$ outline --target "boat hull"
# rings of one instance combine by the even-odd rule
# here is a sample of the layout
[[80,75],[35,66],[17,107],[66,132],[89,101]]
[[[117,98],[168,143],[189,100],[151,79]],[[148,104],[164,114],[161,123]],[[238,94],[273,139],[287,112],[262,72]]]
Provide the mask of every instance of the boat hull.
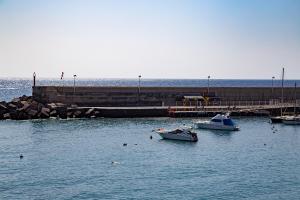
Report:
[[280,116],[276,116],[278,117],[272,117],[270,118],[272,123],[283,123],[283,120],[284,118]]
[[164,132],[157,131],[157,132],[163,139],[176,140],[184,141],[197,142],[198,140],[198,138],[196,134],[194,137],[191,135],[186,134],[182,135],[180,134],[176,134]]
[[289,125],[300,125],[300,117],[288,117],[284,119],[283,118],[283,123]]
[[239,127],[235,126],[229,126],[221,125],[223,126],[213,124],[205,123],[196,123],[196,127],[200,129],[205,129],[218,130],[233,131],[238,131],[239,129]]

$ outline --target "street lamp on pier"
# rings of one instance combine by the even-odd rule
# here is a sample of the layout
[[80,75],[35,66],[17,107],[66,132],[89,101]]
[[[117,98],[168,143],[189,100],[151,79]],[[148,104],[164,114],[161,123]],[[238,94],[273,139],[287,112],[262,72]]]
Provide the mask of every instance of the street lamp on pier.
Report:
[[272,99],[274,99],[274,81],[275,77],[273,75],[272,77]]
[[207,86],[207,96],[209,96],[209,92],[210,82],[210,77],[211,79],[210,75],[206,78],[208,78],[207,81],[208,79]]
[[33,87],[37,86],[36,85],[36,73],[34,71],[33,76]]
[[73,81],[74,79],[73,86],[73,104],[74,102],[74,98],[76,89],[75,88],[75,82],[77,75],[73,75]]
[[138,103],[140,103],[140,93],[141,79],[141,75],[139,75],[138,78]]

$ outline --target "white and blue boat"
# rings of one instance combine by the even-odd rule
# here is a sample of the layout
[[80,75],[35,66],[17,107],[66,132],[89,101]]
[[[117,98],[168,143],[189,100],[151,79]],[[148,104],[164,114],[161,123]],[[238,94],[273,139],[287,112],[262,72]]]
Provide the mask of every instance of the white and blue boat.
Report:
[[218,114],[210,120],[208,121],[197,121],[194,123],[196,128],[203,129],[221,130],[231,131],[235,131],[239,130],[239,128],[233,121],[230,117],[229,114],[224,115],[222,114]]

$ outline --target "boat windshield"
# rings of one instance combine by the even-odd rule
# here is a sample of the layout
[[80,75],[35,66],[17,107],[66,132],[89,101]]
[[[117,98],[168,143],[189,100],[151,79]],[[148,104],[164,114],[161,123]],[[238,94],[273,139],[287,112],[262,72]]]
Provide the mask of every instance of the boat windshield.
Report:
[[234,124],[232,120],[230,119],[224,119],[223,121],[224,125],[231,126],[235,125]]
[[184,131],[180,129],[177,129],[172,132],[172,133],[176,134],[181,133]]
[[222,122],[222,120],[220,119],[213,119],[210,121],[215,122]]

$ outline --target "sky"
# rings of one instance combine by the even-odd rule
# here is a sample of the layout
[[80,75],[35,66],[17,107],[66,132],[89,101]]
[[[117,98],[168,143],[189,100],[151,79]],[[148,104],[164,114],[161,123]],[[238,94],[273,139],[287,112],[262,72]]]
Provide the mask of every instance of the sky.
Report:
[[216,79],[268,79],[274,76],[279,78],[283,66],[286,70],[286,78],[291,79],[300,79],[300,0],[143,0],[5,0],[0,0],[0,77],[18,77],[31,78],[34,71],[40,77],[58,78],[63,71],[65,76],[70,78],[75,74],[80,78],[135,78],[140,75],[144,78],[166,78],[205,79],[208,75]]

